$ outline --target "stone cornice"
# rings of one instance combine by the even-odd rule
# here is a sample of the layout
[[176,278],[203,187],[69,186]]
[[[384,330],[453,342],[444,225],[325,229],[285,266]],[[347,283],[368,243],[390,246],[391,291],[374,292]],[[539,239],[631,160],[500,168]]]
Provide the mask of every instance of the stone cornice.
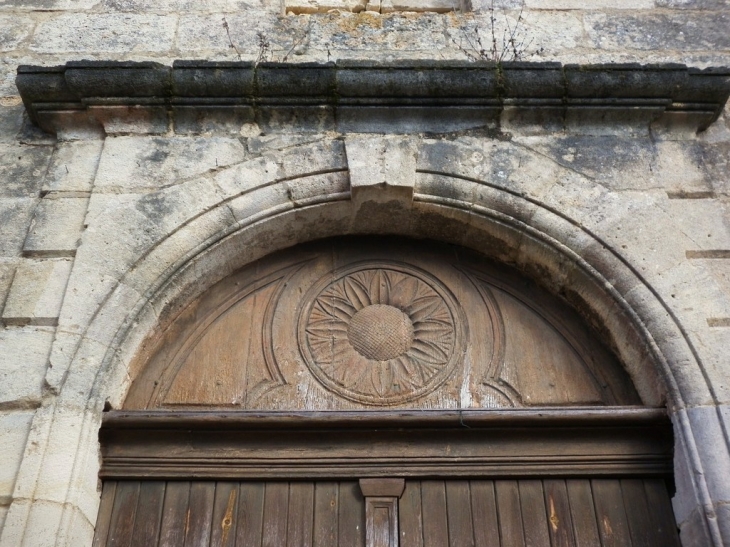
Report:
[[154,63],[79,61],[56,67],[19,66],[16,83],[31,119],[47,132],[165,133],[171,130],[184,133],[239,130],[245,124],[254,122],[270,130],[298,127],[305,129],[375,132],[449,131],[478,127],[495,127],[501,123],[562,130],[567,127],[627,125],[647,128],[653,124],[664,130],[703,130],[719,116],[730,93],[730,68],[695,69],[676,64],[654,65],[623,64],[599,65],[562,65],[558,63],[509,63],[422,61],[373,62],[369,61],[339,61],[335,63],[269,63],[178,61],[171,67]]

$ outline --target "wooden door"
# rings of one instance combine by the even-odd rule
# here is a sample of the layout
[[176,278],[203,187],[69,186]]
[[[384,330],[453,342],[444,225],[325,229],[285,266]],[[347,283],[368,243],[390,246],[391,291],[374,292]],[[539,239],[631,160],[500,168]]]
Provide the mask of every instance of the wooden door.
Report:
[[456,247],[394,239],[342,238],[303,246],[270,256],[229,276],[164,322],[133,364],[138,373],[122,410],[106,413],[101,431],[103,496],[95,540],[96,546],[323,545],[382,547],[435,546],[676,546],[677,533],[671,509],[672,427],[661,409],[646,409],[620,363],[575,312],[512,269],[492,263],[470,251]]

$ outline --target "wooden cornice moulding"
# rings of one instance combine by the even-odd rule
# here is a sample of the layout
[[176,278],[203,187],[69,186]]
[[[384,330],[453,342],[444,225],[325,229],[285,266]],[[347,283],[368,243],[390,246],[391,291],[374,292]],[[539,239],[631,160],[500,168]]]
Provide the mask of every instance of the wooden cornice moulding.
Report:
[[658,125],[659,129],[704,130],[719,116],[730,94],[730,68],[696,69],[677,64],[647,65],[632,64],[564,65],[557,63],[510,63],[435,61],[404,61],[384,62],[343,60],[329,63],[273,63],[177,61],[171,67],[149,62],[78,61],[55,67],[19,66],[16,83],[31,119],[47,132],[165,133],[171,130],[181,133],[239,130],[246,123],[257,123],[268,130],[308,129],[371,132],[443,132],[482,127],[493,127],[506,120],[513,125],[528,124],[557,130],[576,125]]
[[512,411],[326,412],[321,413],[249,412],[225,413],[209,412],[112,412],[105,414],[100,434],[103,463],[101,473],[102,478],[129,479],[151,478],[292,479],[394,477],[474,477],[672,476],[672,428],[664,410],[615,407],[600,409],[555,409]]

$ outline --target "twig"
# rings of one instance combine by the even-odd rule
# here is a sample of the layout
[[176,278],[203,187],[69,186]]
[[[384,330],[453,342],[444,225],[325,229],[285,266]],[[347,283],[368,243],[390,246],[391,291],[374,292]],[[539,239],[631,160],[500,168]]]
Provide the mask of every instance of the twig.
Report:
[[225,17],[223,17],[223,26],[226,31],[229,42],[229,47],[234,49],[238,57],[239,61],[243,59],[238,49],[233,42],[231,37],[230,32],[229,26]]

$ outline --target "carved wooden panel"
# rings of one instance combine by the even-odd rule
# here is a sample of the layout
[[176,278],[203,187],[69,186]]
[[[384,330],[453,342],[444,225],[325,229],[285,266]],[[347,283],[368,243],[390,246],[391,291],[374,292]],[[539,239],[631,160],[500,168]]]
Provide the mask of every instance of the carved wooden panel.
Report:
[[124,405],[129,409],[181,409],[198,407],[261,410],[344,410],[390,408],[501,408],[534,406],[636,405],[641,402],[621,366],[572,312],[511,269],[495,265],[472,252],[450,246],[395,239],[342,238],[294,248],[268,257],[234,274],[205,293],[167,325],[162,335],[148,343],[151,350],[140,357],[135,369],[141,370]]

